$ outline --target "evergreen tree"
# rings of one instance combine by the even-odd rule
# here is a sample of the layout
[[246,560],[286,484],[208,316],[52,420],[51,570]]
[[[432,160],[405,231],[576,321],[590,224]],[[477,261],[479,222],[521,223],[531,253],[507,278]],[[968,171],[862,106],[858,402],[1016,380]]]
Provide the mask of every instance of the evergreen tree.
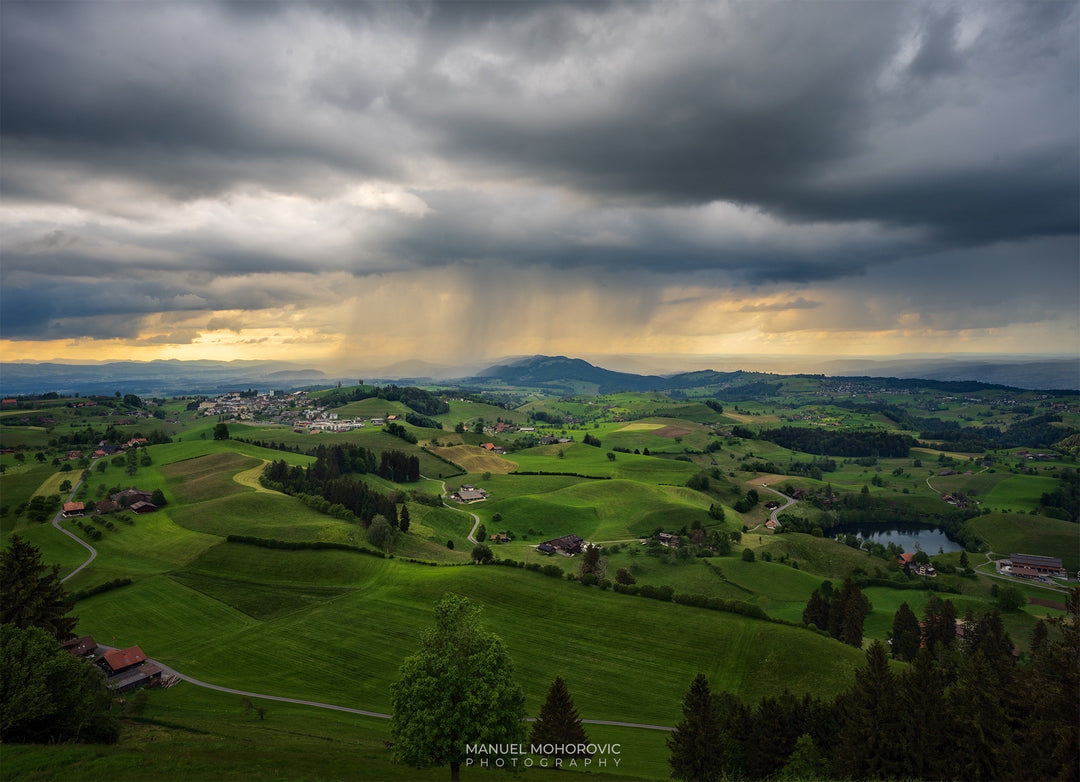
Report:
[[925,608],[923,627],[923,639],[926,646],[940,662],[946,653],[951,649],[956,637],[956,611],[951,601],[939,599],[936,594],[931,593]]
[[805,625],[813,625],[822,630],[827,630],[829,625],[829,604],[822,595],[819,590],[815,590],[811,595],[802,615],[802,620]]
[[[550,688],[545,702],[531,730],[529,740],[531,746],[548,745],[562,746],[588,744],[588,738],[577,710],[562,678],[557,676]],[[560,759],[581,756],[585,753],[571,752],[553,752],[545,756]]]
[[399,517],[399,528],[402,533],[406,533],[408,530],[411,522],[411,518],[408,509],[406,505],[402,505]]
[[889,667],[887,653],[880,641],[875,640],[866,651],[866,665],[855,672],[855,685],[841,699],[842,724],[840,730],[839,745],[844,748],[838,758],[840,773],[857,778],[874,778],[900,776],[904,774],[906,759],[896,738],[900,731],[901,718],[897,696],[896,680]]
[[917,618],[905,600],[900,606],[895,614],[892,629],[892,655],[899,659],[909,662],[914,659],[919,650],[921,642],[921,629]]
[[1015,766],[1017,748],[1004,699],[1012,694],[1002,688],[1005,684],[980,650],[968,657],[960,668],[958,681],[949,691],[946,700],[946,712],[951,718],[946,737],[949,749],[946,776],[950,778],[969,780],[1012,779]]
[[944,701],[945,692],[944,677],[929,651],[924,648],[918,650],[909,669],[902,675],[899,685],[899,697],[903,722],[899,738],[901,750],[908,760],[908,767],[905,773],[920,779],[935,779],[943,777],[946,750],[944,737],[947,720]]
[[722,772],[722,756],[720,719],[717,707],[704,674],[698,673],[684,698],[682,707],[683,717],[666,742],[671,754],[669,760],[674,778],[694,782],[709,782],[720,779]]
[[1066,615],[1052,618],[1047,621],[1059,631],[1059,638],[1050,639],[1045,623],[1039,635],[1047,636],[1037,644],[1033,633],[1031,664],[1017,672],[1015,689],[1024,693],[1023,703],[1028,704],[1028,712],[1020,715],[1017,741],[1021,754],[1018,766],[1027,778],[1045,780],[1080,780],[1080,721],[1078,717],[1077,694],[1080,688],[1080,588],[1073,588],[1066,597]]
[[1000,614],[995,609],[988,612],[979,620],[969,625],[970,631],[967,638],[967,650],[969,654],[981,651],[989,664],[1001,675],[1008,675],[1007,669],[1011,668],[1015,662],[1013,655],[1013,642],[1004,627]]
[[795,748],[780,773],[780,779],[787,780],[796,780],[819,779],[825,776],[827,769],[825,761],[815,745],[809,733],[802,733],[796,741]]
[[40,549],[16,534],[11,537],[10,545],[0,553],[0,618],[3,624],[11,624],[19,628],[38,627],[57,640],[65,640],[72,632],[79,619],[67,616],[74,604],[65,591],[59,577],[59,565],[48,566],[42,563]]

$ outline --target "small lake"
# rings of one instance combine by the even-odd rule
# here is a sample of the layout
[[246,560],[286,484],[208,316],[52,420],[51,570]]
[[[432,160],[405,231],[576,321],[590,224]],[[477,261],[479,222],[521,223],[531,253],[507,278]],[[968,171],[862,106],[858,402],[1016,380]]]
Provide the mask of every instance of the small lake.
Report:
[[949,539],[943,531],[929,527],[894,525],[855,524],[857,525],[843,525],[834,530],[838,533],[849,534],[853,533],[864,539],[868,539],[886,546],[891,543],[901,546],[906,553],[921,550],[932,556],[941,552],[964,551],[964,546]]

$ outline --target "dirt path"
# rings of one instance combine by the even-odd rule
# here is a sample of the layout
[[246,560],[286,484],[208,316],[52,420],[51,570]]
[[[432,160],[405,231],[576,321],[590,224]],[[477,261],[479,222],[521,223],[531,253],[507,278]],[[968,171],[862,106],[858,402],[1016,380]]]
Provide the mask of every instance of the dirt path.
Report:
[[262,465],[259,465],[250,469],[239,472],[234,475],[233,480],[240,484],[254,489],[258,492],[280,494],[280,492],[264,487],[259,480],[268,461],[264,460]]

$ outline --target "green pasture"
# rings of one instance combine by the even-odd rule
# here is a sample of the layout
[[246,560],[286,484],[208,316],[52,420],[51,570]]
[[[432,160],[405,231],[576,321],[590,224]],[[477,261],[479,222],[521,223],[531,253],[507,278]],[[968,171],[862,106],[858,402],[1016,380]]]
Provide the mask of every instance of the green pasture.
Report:
[[[208,547],[220,542],[218,537],[186,529],[174,523],[167,510],[160,510],[153,513],[133,515],[133,524],[115,523],[115,531],[105,531],[101,540],[90,542],[98,550],[98,556],[92,566],[81,572],[68,583],[71,589],[82,589],[117,578],[126,577],[137,578],[168,571],[193,559]],[[72,519],[61,522],[68,530],[85,539]]]
[[[582,481],[563,488],[536,494],[497,499],[495,494],[486,501],[467,506],[469,510],[481,516],[489,532],[512,531],[519,539],[528,536],[536,542],[575,532],[588,540],[611,541],[634,539],[650,534],[657,528],[677,530],[698,520],[707,526],[716,524],[707,514],[707,500],[681,487],[653,486],[628,480]],[[499,521],[492,520],[496,512],[502,516]]]
[[[840,544],[828,537],[818,538],[804,533],[782,533],[766,538],[758,553],[768,552],[776,562],[783,555],[797,562],[801,571],[816,576],[819,580],[828,579],[839,584],[846,575],[858,568],[873,572],[874,568],[888,566],[888,562],[873,557],[864,551]],[[744,541],[755,538],[756,533],[744,534]]]
[[[398,556],[442,562],[455,562],[468,561],[473,544],[466,540],[475,520],[467,513],[446,507],[436,507],[415,503],[408,503],[410,525],[408,533],[399,537],[393,552]],[[455,550],[446,549],[446,540],[454,540]],[[472,512],[476,506],[463,506]]]
[[[451,412],[432,417],[443,424],[444,429],[453,431],[458,422],[467,424],[481,418],[487,425],[500,420],[520,426],[528,425],[528,415],[519,411],[509,410],[490,404],[457,399],[448,400]],[[521,436],[517,433],[509,433],[512,437]]]
[[981,537],[988,542],[992,550],[999,554],[1023,553],[1059,557],[1069,572],[1073,573],[1080,568],[1080,526],[1063,520],[1025,514],[990,513],[971,520],[968,524]]
[[367,399],[351,402],[341,407],[333,408],[333,412],[338,413],[339,417],[343,419],[359,418],[360,419],[385,418],[390,415],[396,415],[402,418],[408,413],[413,413],[412,409],[400,402],[372,397]]
[[642,482],[683,484],[699,470],[696,466],[686,462],[616,452],[614,461],[607,457],[608,449],[603,446],[599,448],[576,442],[543,446],[515,452],[511,458],[518,463],[519,472],[565,472],[593,476],[627,478]]
[[43,427],[37,426],[24,426],[2,425],[0,429],[0,445],[4,448],[12,448],[17,451],[27,449],[42,449],[47,447],[54,436]]
[[996,510],[1017,511],[1027,511],[1036,510],[1041,506],[1040,499],[1042,494],[1055,491],[1060,483],[1058,479],[1045,476],[1015,475],[997,483],[985,498],[984,504]]
[[[171,577],[162,575],[80,602],[81,631],[117,637],[119,643],[140,643],[148,653],[201,679],[243,688],[381,710],[388,709],[388,686],[401,660],[414,648],[417,630],[430,622],[431,605],[447,592],[462,594],[485,607],[485,623],[503,638],[517,665],[532,711],[537,708],[555,674],[581,682],[575,695],[583,716],[659,723],[672,720],[687,683],[698,670],[706,670],[715,685],[752,697],[781,690],[834,692],[845,685],[860,655],[801,630],[737,616],[606,592],[528,572],[491,566],[433,567],[379,559],[346,552],[277,551],[223,543]],[[356,587],[351,591],[271,620],[256,622],[248,612],[271,616],[275,610],[273,588],[233,595],[220,579],[264,585]],[[644,690],[626,687],[626,681],[644,680],[661,668],[668,674]],[[211,595],[183,586],[176,577],[204,587]],[[340,676],[342,670],[364,670],[365,676]],[[192,578],[190,574],[215,576],[220,581]]]
[[[124,719],[121,740],[115,745],[4,746],[5,778],[56,781],[109,779],[121,782],[174,782],[179,779],[234,780],[281,778],[350,782],[359,778],[386,780],[446,780],[447,766],[421,770],[395,763],[386,744],[390,737],[388,720],[293,704],[253,699],[249,708],[243,696],[217,692],[182,683],[167,690],[151,690],[145,712],[138,717]],[[619,767],[590,768],[590,773],[612,781],[668,778],[666,732],[606,726],[586,726],[590,742],[620,744]],[[514,778],[526,780],[582,780],[582,772],[533,768],[516,772]],[[464,779],[506,780],[506,770],[463,768]],[[254,706],[265,710],[261,720]]]

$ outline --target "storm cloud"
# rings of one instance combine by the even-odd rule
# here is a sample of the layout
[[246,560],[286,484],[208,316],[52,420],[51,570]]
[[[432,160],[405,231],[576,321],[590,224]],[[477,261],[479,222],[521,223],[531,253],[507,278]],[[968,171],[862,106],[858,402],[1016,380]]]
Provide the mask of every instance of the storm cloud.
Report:
[[[0,5],[0,225],[4,229],[0,337],[8,341],[71,338],[189,340],[227,320],[240,332],[302,313],[326,339],[374,332],[356,310],[379,311],[367,294],[392,279],[403,297],[431,291],[434,280],[467,303],[441,309],[447,319],[485,310],[462,329],[476,344],[499,312],[512,322],[521,284],[542,299],[531,325],[571,287],[608,320],[590,315],[578,330],[617,332],[655,347],[740,330],[909,333],[916,327],[946,337],[1045,322],[1046,350],[1076,351],[1077,238],[1080,233],[1080,16],[1076,2],[432,3],[9,2]],[[417,315],[413,338],[432,325]]]

